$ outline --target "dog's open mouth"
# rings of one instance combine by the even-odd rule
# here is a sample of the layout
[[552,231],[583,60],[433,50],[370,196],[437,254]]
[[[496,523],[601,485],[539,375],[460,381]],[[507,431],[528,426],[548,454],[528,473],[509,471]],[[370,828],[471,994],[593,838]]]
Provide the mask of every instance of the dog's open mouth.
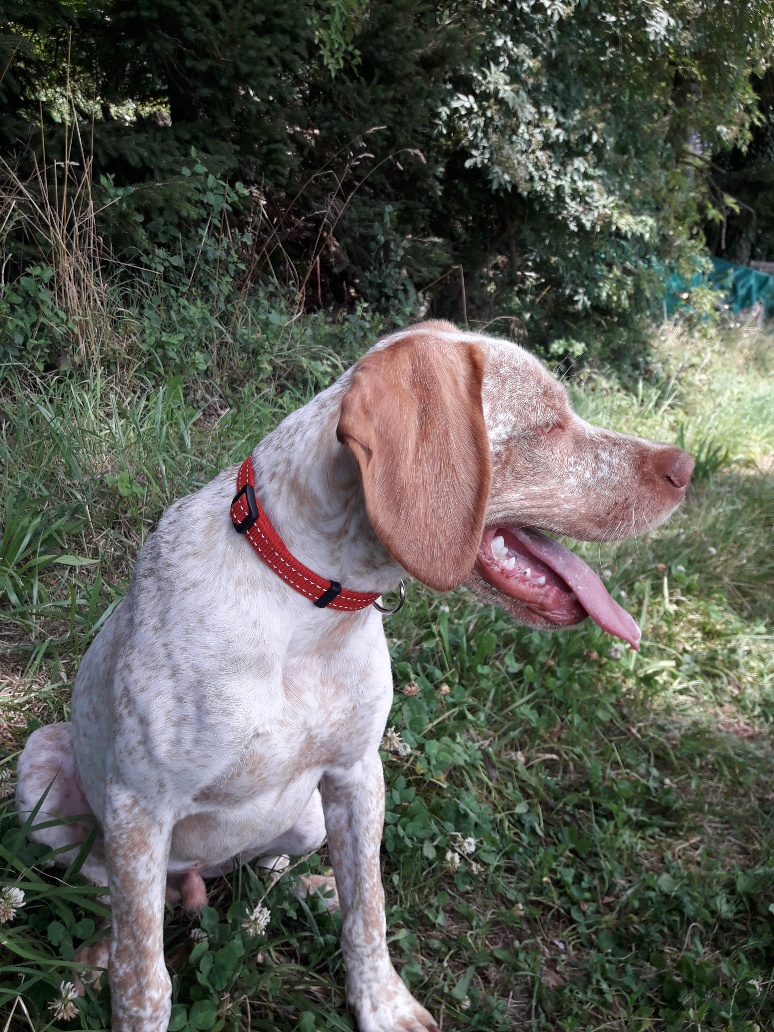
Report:
[[622,639],[638,651],[641,633],[632,616],[612,598],[598,575],[581,559],[556,540],[534,529],[497,526],[485,531],[476,561],[476,570],[490,585],[527,608],[544,620],[557,626],[571,626],[590,616],[603,630]]

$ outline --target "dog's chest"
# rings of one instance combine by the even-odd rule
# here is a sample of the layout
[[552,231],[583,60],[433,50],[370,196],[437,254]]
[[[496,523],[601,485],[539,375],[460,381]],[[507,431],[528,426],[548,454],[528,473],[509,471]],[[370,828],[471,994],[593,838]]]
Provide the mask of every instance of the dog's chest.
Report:
[[[353,766],[376,747],[381,739],[391,700],[391,687],[388,682],[375,692],[372,682],[366,691],[343,674],[332,673],[329,664],[318,664],[308,660],[287,664],[283,672],[281,701],[273,706],[271,722],[261,721],[245,743],[236,750],[224,769],[197,793],[196,802],[205,805],[238,806],[261,795],[271,796],[285,791],[298,782],[317,783],[325,770]],[[259,716],[262,710],[259,704],[254,711]]]

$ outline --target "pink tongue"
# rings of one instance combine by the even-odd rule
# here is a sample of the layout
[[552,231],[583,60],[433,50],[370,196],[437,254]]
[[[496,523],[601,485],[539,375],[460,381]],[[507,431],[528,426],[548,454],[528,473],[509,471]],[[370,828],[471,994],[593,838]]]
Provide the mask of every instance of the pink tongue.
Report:
[[523,544],[528,551],[566,581],[587,613],[603,630],[628,642],[638,652],[641,632],[636,622],[627,611],[612,599],[599,576],[581,559],[556,540],[538,531],[508,528],[509,533]]

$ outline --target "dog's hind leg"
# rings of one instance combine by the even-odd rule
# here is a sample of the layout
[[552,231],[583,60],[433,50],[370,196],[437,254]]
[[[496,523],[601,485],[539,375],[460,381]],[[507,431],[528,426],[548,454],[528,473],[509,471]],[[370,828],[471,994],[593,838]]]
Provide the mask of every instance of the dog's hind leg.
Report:
[[[72,740],[71,723],[59,723],[37,729],[29,738],[18,762],[17,776],[17,808],[22,824],[31,821],[28,837],[57,851],[53,859],[58,865],[67,866],[75,860],[85,843],[94,832],[96,821],[80,786]],[[99,885],[107,885],[103,836],[98,827],[91,848],[80,869],[85,878]]]
[[[262,851],[252,854],[259,856],[259,865],[267,867],[275,867],[271,860],[280,857],[298,856],[316,850],[326,841],[326,831],[322,803],[319,790],[315,789],[306,807],[293,825],[274,840],[263,847]],[[243,859],[248,859],[243,853]]]
[[[264,848],[269,855],[261,853],[257,861],[260,866],[268,868],[280,874],[288,865],[288,858],[318,850],[326,840],[325,823],[320,792],[316,789],[303,813],[292,827]],[[294,894],[300,898],[317,893],[321,896],[328,910],[339,910],[339,899],[335,879],[332,875],[304,874],[295,879]]]

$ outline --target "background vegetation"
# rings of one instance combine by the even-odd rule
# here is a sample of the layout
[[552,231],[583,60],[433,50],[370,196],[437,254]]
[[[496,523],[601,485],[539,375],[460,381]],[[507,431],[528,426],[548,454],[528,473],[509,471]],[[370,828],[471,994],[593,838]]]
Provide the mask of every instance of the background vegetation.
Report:
[[[343,0],[316,3],[6,0],[0,9],[0,875],[0,1026],[6,1032],[109,1027],[108,988],[91,987],[76,1001],[60,986],[76,980],[75,950],[101,935],[102,894],[24,839],[11,800],[16,755],[37,724],[65,718],[78,661],[127,585],[138,549],[169,502],[204,483],[356,359],[381,333],[429,311],[517,338],[572,375],[574,402],[587,419],[689,447],[698,466],[687,504],[665,528],[635,543],[586,548],[586,555],[644,626],[644,651],[637,657],[593,627],[555,636],[525,632],[463,592],[438,597],[413,585],[406,609],[388,624],[398,688],[384,747],[389,801],[383,853],[391,950],[404,979],[448,1029],[614,1030],[622,1032],[759,1032],[774,1025],[772,822],[774,395],[771,334],[750,324],[716,330],[706,295],[677,323],[657,325],[666,269],[694,270],[711,248],[742,259],[770,257],[770,4],[570,0],[449,3]],[[166,952],[175,983],[172,1029],[352,1029],[343,1001],[337,915],[291,894],[294,875],[326,864],[326,856],[306,858],[275,884],[247,867],[216,883],[201,922],[169,910]],[[258,904],[270,909],[268,928],[253,937],[243,923]]]
[[[706,251],[704,229],[715,227],[713,247],[765,258],[769,246],[768,199],[770,102],[766,66],[774,41],[774,13],[768,0],[713,4],[697,0],[483,0],[311,0],[292,4],[255,0],[225,6],[204,0],[56,0],[43,4],[6,0],[0,11],[0,142],[4,260],[0,302],[17,310],[9,291],[21,283],[22,298],[53,288],[60,324],[56,341],[42,334],[22,303],[20,317],[0,329],[0,358],[32,357],[48,369],[82,341],[68,324],[84,316],[68,297],[55,240],[29,217],[28,204],[56,208],[57,234],[73,234],[86,195],[92,205],[90,253],[118,263],[110,284],[120,293],[143,286],[156,294],[161,284],[185,297],[170,303],[184,326],[192,293],[221,304],[270,284],[294,291],[303,309],[352,308],[360,299],[383,312],[410,313],[425,309],[461,320],[493,320],[553,357],[642,352],[634,329],[660,310],[665,276],[673,267],[693,272]],[[167,341],[147,347],[166,370],[177,356]],[[229,227],[228,256],[212,245],[214,229]],[[213,362],[212,348],[201,348],[194,364]]]

